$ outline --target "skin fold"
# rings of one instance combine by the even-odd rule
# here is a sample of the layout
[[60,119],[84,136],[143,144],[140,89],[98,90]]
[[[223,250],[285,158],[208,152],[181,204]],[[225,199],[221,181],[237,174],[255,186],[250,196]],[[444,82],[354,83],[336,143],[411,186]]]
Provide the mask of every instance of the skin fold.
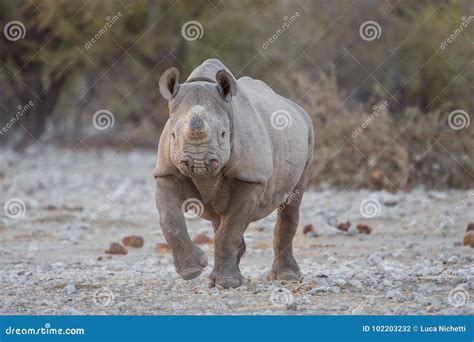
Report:
[[177,273],[186,280],[199,276],[207,265],[207,255],[192,242],[186,227],[183,204],[193,200],[198,204],[200,217],[211,221],[214,229],[214,267],[210,275],[210,286],[239,287],[244,282],[239,267],[240,259],[245,251],[244,233],[249,224],[265,217],[277,209],[277,217],[274,239],[274,260],[268,275],[269,280],[298,280],[302,275],[293,254],[292,242],[299,222],[299,209],[303,194],[306,188],[313,154],[313,127],[309,116],[301,107],[276,93],[263,82],[246,76],[237,80],[220,60],[208,59],[196,68],[184,83],[179,84],[179,71],[175,68],[168,69],[160,78],[160,92],[169,102],[169,118],[163,130],[159,143],[156,167],[153,172],[156,182],[156,203],[160,216],[160,224],[166,240],[171,248]]

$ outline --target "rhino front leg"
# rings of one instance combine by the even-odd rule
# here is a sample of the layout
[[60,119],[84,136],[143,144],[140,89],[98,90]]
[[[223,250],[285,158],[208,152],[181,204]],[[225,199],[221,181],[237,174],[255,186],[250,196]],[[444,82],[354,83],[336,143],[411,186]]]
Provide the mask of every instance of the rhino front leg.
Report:
[[264,186],[254,183],[250,183],[237,181],[232,190],[232,199],[226,214],[221,217],[221,221],[214,238],[214,267],[210,277],[210,286],[220,286],[226,288],[234,288],[238,287],[242,284],[244,279],[241,274],[239,267],[240,258],[245,251],[245,244],[243,235],[252,218],[262,196],[264,190]]
[[173,258],[176,271],[183,279],[188,280],[199,276],[207,265],[207,257],[203,251],[196,245],[192,242],[188,233],[182,208],[183,203],[194,191],[191,186],[184,181],[173,177],[157,177],[156,184],[156,204],[160,214],[160,225],[166,240],[172,251]]

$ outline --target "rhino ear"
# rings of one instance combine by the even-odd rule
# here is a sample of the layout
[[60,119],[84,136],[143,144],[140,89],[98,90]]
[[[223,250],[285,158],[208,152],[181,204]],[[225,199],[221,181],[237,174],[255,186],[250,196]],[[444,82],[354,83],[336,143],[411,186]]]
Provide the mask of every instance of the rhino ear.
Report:
[[232,98],[232,96],[236,96],[237,90],[236,82],[233,76],[226,71],[225,69],[222,69],[217,72],[216,76],[216,80],[218,84],[218,90],[221,95],[226,102],[230,102]]
[[159,86],[160,92],[165,99],[169,100],[177,94],[179,86],[178,82],[180,73],[176,67],[171,67],[164,72],[160,78],[159,82]]

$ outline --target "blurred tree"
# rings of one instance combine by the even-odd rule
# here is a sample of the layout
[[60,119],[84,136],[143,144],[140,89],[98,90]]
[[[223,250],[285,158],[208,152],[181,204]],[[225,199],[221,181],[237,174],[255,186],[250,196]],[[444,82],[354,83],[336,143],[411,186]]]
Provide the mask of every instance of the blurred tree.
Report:
[[[22,23],[15,28],[25,37],[18,39],[7,39],[8,35],[4,34],[0,42],[0,66],[4,92],[11,97],[5,107],[25,105],[31,100],[34,104],[22,118],[21,125],[28,131],[24,133],[22,144],[38,139],[45,130],[47,121],[54,112],[64,88],[67,83],[73,79],[78,72],[85,72],[84,53],[82,52],[85,42],[89,40],[102,28],[103,24],[96,23],[89,13],[106,16],[112,14],[113,2],[89,2],[85,4],[73,1],[58,2],[53,0],[37,1],[0,1],[0,21],[4,26],[14,20]],[[3,121],[11,119],[7,116]]]

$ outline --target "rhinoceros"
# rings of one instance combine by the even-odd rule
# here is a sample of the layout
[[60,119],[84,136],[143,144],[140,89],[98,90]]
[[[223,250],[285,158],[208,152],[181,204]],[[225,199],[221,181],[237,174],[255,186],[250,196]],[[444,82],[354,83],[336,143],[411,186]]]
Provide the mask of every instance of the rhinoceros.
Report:
[[157,156],[157,164],[153,172],[156,182],[156,204],[160,218],[160,225],[166,240],[172,251],[175,269],[183,279],[188,280],[199,276],[208,263],[206,254],[191,239],[186,228],[186,218],[190,212],[211,221],[214,232],[214,265],[209,277],[209,285],[230,288],[239,287],[244,281],[239,268],[239,262],[246,249],[244,234],[250,223],[276,213],[276,222],[273,241],[274,259],[267,277],[271,280],[298,280],[301,276],[301,271],[293,255],[293,239],[297,230],[301,200],[307,185],[313,154],[313,126],[309,115],[297,104],[277,94],[264,82],[248,77],[236,79],[225,65],[217,59],[207,59],[192,72],[185,83],[179,83],[179,70],[173,66],[162,74],[159,81],[159,88],[163,97],[168,100],[169,116],[161,134]]

